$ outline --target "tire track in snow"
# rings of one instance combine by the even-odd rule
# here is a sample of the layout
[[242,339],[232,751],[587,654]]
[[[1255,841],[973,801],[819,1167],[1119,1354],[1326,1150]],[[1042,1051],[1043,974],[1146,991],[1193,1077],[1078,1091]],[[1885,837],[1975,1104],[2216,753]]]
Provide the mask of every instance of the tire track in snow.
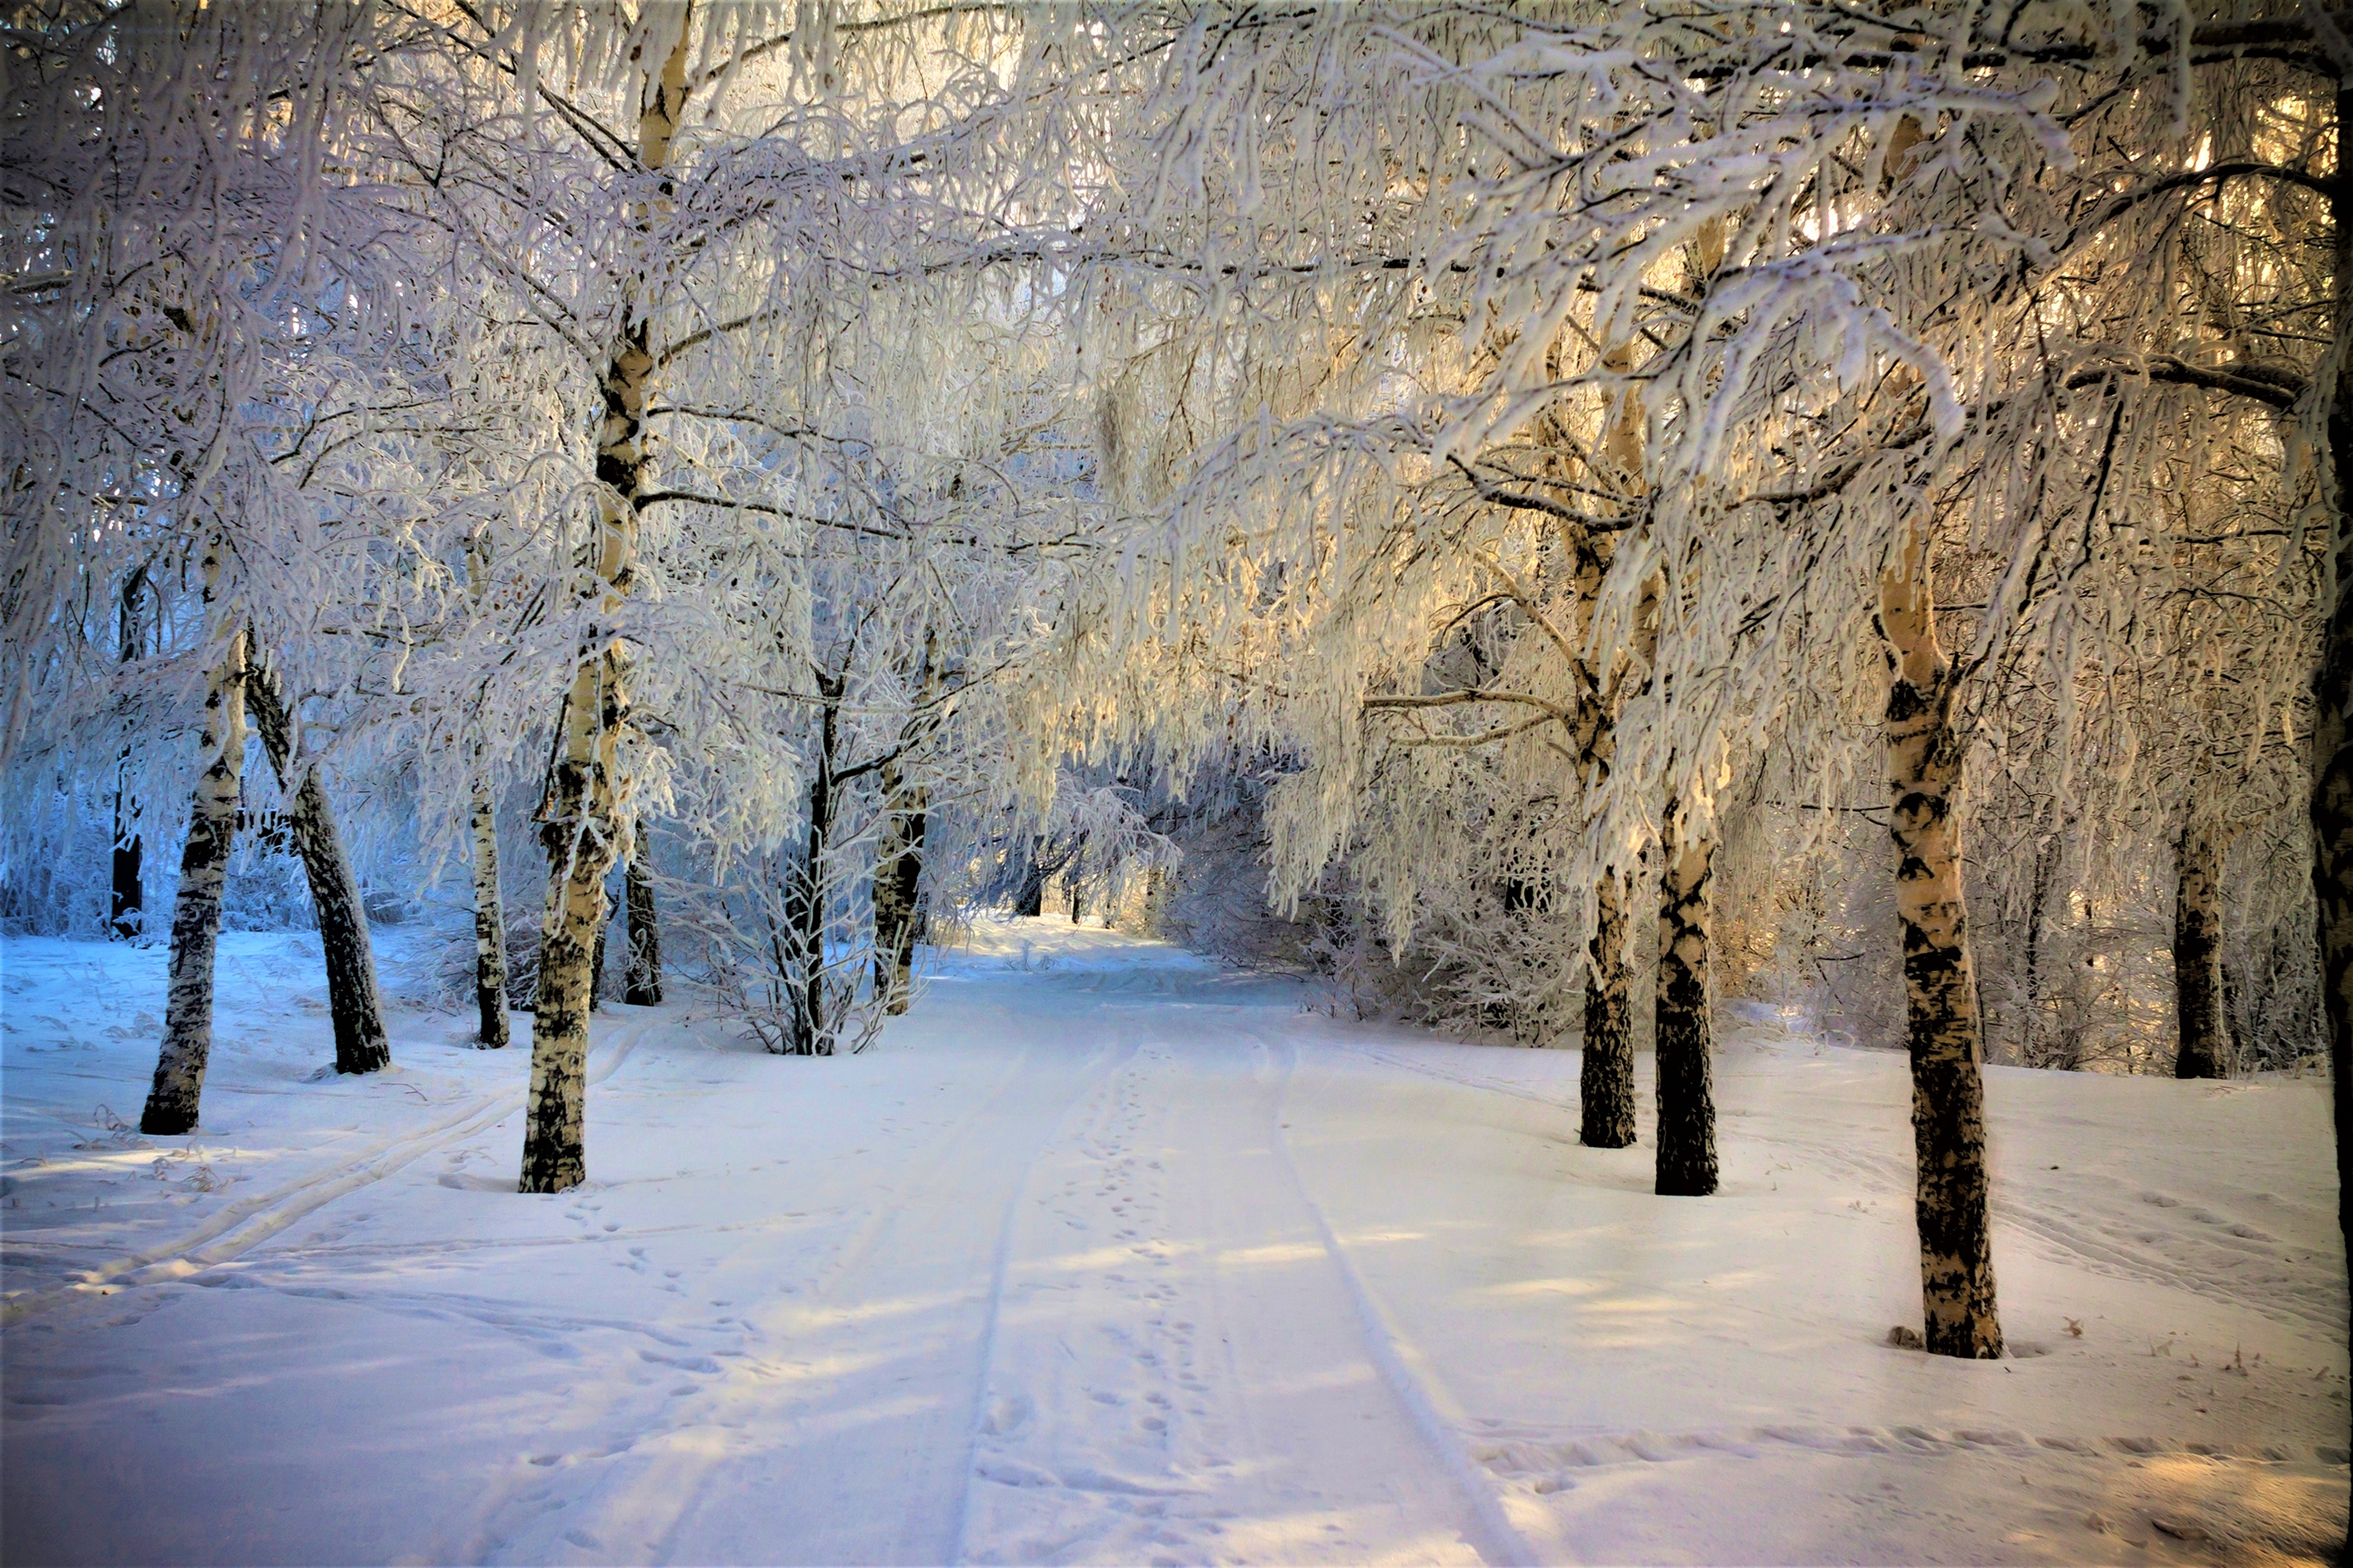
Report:
[[[326,1205],[385,1178],[433,1150],[489,1129],[522,1108],[528,1091],[519,1089],[473,1100],[464,1109],[410,1131],[383,1140],[354,1154],[262,1194],[228,1204],[194,1229],[172,1240],[85,1269],[74,1283],[10,1301],[0,1321],[12,1322],[80,1300],[114,1283],[152,1284],[184,1279],[236,1259]],[[591,1088],[607,1080],[628,1058],[646,1032],[662,1020],[648,1017],[626,1021],[592,1047],[586,1081]]]
[[1535,1563],[1540,1556],[1513,1524],[1486,1473],[1462,1441],[1465,1416],[1436,1385],[1434,1378],[1417,1371],[1428,1363],[1369,1289],[1307,1185],[1283,1131],[1289,1092],[1299,1061],[1296,1043],[1285,1041],[1285,1061],[1273,1104],[1271,1140],[1295,1194],[1308,1215],[1356,1309],[1358,1326],[1369,1355],[1434,1458],[1457,1485],[1474,1527],[1467,1535],[1489,1564]]

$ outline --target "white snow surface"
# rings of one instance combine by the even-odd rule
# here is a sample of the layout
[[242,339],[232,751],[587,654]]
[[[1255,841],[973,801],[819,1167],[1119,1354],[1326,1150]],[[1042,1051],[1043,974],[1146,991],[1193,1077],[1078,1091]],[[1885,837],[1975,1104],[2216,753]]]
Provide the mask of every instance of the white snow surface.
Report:
[[[587,1185],[559,1197],[516,1194],[529,1018],[504,1053],[473,1050],[462,1017],[396,1010],[392,1071],[335,1079],[314,935],[227,933],[201,1131],[174,1140],[136,1134],[163,1011],[164,952],[37,939],[0,943],[5,1325],[0,1405],[0,1553],[7,1562],[554,1563],[2286,1562],[2333,1552],[2348,1495],[2346,1310],[2324,1083],[2196,1083],[1992,1070],[1998,1281],[2011,1358],[1968,1364],[1889,1347],[1889,1327],[1918,1322],[1905,1064],[1899,1054],[1832,1048],[1751,1016],[1717,1055],[1724,1192],[1705,1201],[1652,1196],[1650,1142],[1602,1152],[1577,1143],[1577,1052],[1465,1045],[1325,1016],[1314,988],[1055,919],[987,922],[868,1053],[824,1061],[768,1057],[685,1005],[602,1012],[593,1023]],[[378,934],[396,984],[406,931]]]

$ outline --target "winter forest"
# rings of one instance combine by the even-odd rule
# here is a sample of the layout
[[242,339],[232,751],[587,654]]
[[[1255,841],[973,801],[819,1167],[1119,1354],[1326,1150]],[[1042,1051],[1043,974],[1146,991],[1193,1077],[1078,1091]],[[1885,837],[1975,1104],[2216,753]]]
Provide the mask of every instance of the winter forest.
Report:
[[0,1553],[11,1562],[2343,1562],[2348,1489],[2343,1112],[2353,1070],[2353,194],[2337,148],[2353,93],[2353,11],[2257,0],[12,0],[0,6]]

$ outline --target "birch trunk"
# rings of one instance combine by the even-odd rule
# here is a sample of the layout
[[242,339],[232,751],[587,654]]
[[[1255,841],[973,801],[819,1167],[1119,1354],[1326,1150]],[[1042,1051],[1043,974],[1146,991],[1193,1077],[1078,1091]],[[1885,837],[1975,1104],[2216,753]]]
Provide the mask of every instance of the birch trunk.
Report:
[[478,1042],[481,1048],[502,1048],[510,1043],[505,943],[497,842],[495,804],[487,775],[478,771],[472,784],[471,833],[475,930],[477,945]]
[[1926,521],[1914,523],[1882,578],[1880,617],[1892,676],[1885,726],[1894,837],[1899,852],[1895,904],[1902,935],[1917,1174],[1915,1215],[1922,1257],[1926,1348],[1934,1353],[1989,1360],[2002,1353],[1990,1248],[1980,1031],[1966,918],[1956,805],[1963,752],[1950,723],[1955,674],[1936,638]]
[[1582,1142],[1588,1146],[1613,1149],[1630,1147],[1637,1139],[1626,915],[1622,896],[1614,875],[1606,871],[1597,887],[1595,923],[1588,942],[1588,958],[1579,1079]]
[[1660,1195],[1709,1196],[1718,1189],[1718,1168],[1712,1083],[1712,1042],[1707,992],[1708,944],[1708,888],[1715,844],[1712,837],[1676,832],[1672,806],[1664,837],[1654,1011],[1658,1122],[1655,1191]]
[[[629,723],[628,655],[610,625],[633,588],[646,401],[654,369],[641,272],[628,301],[621,340],[603,373],[596,471],[602,496],[591,563],[595,578],[586,594],[600,618],[585,634],[558,721],[558,742],[541,806],[541,830],[549,862],[549,889],[542,932],[521,1190],[529,1193],[562,1193],[585,1180],[585,1074],[592,953],[605,914],[604,879],[624,846],[628,788],[621,771],[621,741]],[[687,17],[681,16],[679,35],[658,76],[644,86],[638,130],[639,163],[649,172],[664,168],[686,98]]]
[[885,764],[881,771],[885,801],[885,816],[874,885],[874,983],[877,993],[885,998],[885,1013],[894,1016],[906,1012],[910,1003],[913,950],[916,939],[916,914],[927,821],[927,797],[923,786],[908,784],[896,764]]
[[[215,961],[227,862],[233,846],[241,790],[241,770],[247,737],[245,717],[246,637],[241,629],[232,636],[220,663],[208,674],[201,745],[209,761],[195,790],[174,918],[164,1032],[151,1091],[141,1120],[142,1133],[167,1136],[185,1133],[195,1127],[211,1042]],[[220,590],[221,566],[216,543],[204,557],[204,595],[209,613]]]
[[2223,1013],[2223,990],[2221,961],[2220,847],[2209,823],[2195,816],[2184,826],[2177,848],[2177,891],[2173,946],[2179,1034],[2175,1075],[2178,1079],[2217,1079],[2230,1075],[2230,1053]]
[[623,1000],[630,1005],[657,1006],[663,1001],[659,921],[655,893],[646,864],[646,847],[641,837],[626,869],[626,892],[629,959]]
[[[506,942],[496,826],[496,800],[485,763],[486,747],[477,716],[474,743],[470,830],[477,955],[478,1045],[486,1049],[504,1048],[510,1042]],[[467,560],[470,595],[478,606],[490,583],[490,542],[486,530],[470,541]]]
[[[1580,1076],[1581,1142],[1589,1147],[1622,1148],[1633,1145],[1637,1136],[1633,1069],[1631,984],[1627,910],[1614,868],[1605,868],[1597,886],[1595,924],[1588,942],[1588,967]],[[1622,660],[1612,668],[1586,668],[1583,685],[1592,696],[1580,703],[1575,742],[1581,784],[1590,791],[1608,780],[1614,754],[1618,701],[1633,666]],[[1630,390],[1614,405],[1603,439],[1603,478],[1615,481],[1630,510],[1644,502],[1646,428],[1640,399]],[[1577,530],[1570,538],[1577,638],[1588,636],[1592,605],[1615,558],[1619,532]],[[1605,356],[1605,363],[1615,372],[1631,370],[1631,347],[1620,344]],[[1649,647],[1638,638],[1637,657],[1647,663]],[[1655,620],[1645,618],[1644,632],[1655,636]],[[1576,444],[1564,434],[1560,444],[1573,450]]]
[[[305,769],[287,811],[288,826],[311,891],[322,940],[338,1073],[354,1074],[376,1071],[391,1064],[364,905],[315,764]],[[255,723],[282,794],[299,763],[290,713],[274,668],[257,644],[246,689]]]

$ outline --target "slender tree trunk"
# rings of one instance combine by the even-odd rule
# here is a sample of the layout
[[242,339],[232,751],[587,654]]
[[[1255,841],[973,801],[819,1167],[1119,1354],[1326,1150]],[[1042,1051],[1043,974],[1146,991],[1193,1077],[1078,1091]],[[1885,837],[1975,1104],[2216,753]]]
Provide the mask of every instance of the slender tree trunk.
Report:
[[478,771],[473,781],[471,826],[474,919],[477,947],[478,1042],[482,1048],[503,1048],[510,1041],[504,927],[498,855],[495,803],[487,774]]
[[1067,873],[1071,923],[1075,926],[1080,923],[1083,909],[1082,883],[1083,863],[1082,853],[1073,858]]
[[1014,913],[1018,917],[1039,918],[1042,916],[1044,890],[1048,876],[1041,860],[1044,841],[1041,836],[1033,841],[1029,862],[1014,901]]
[[143,844],[138,823],[142,809],[136,799],[129,796],[123,784],[123,775],[128,770],[128,748],[118,763],[118,781],[115,797],[109,928],[110,938],[127,941],[138,937],[144,928]]
[[[596,472],[603,497],[591,552],[594,580],[587,592],[599,617],[585,633],[558,722],[558,742],[541,807],[541,830],[549,862],[549,892],[542,931],[521,1190],[530,1193],[565,1192],[585,1179],[585,1088],[591,957],[606,912],[605,878],[621,852],[628,827],[628,781],[622,774],[622,741],[630,725],[628,653],[612,624],[633,588],[646,401],[654,371],[640,274],[632,283],[620,342],[604,371]],[[678,37],[656,78],[644,84],[638,128],[639,164],[645,171],[663,170],[686,99],[687,16],[680,16]]]
[[2175,1076],[2179,1079],[2211,1079],[2229,1076],[2229,1051],[2222,1010],[2222,979],[2221,968],[2220,846],[2205,819],[2194,816],[2184,826],[2177,847],[2177,893],[2173,946],[2179,1035]]
[[1708,951],[1708,889],[1715,839],[1675,830],[1672,805],[1664,841],[1654,1016],[1658,1115],[1655,1192],[1661,1195],[1705,1196],[1718,1190],[1718,1171],[1712,1083],[1712,1043],[1707,991]]
[[2038,846],[2031,873],[2022,959],[2023,1009],[2021,1023],[2019,1047],[2021,1063],[2033,1068],[2044,1065],[2041,1047],[2043,1018],[2042,993],[2042,946],[2049,892],[2055,877],[2062,848],[2060,834],[2053,834]]
[[1990,1360],[2002,1352],[1989,1237],[1988,1171],[1979,1027],[1962,886],[1962,859],[1955,810],[1963,752],[1949,721],[1955,674],[1936,637],[1926,521],[1915,520],[1882,580],[1880,620],[1892,676],[1885,726],[1894,837],[1899,852],[1896,904],[1903,945],[1917,1173],[1915,1215],[1922,1256],[1926,1348],[1935,1353]]
[[[2334,331],[2337,368],[2327,411],[2331,518],[2329,607],[2315,682],[2316,704],[2311,812],[2315,841],[2314,877],[2325,1008],[2328,1023],[2341,1236],[2346,1239],[2349,1289],[2353,1289],[2353,180],[2341,161],[2329,190],[2334,248]],[[2353,122],[2353,80],[2341,81],[2334,100],[2339,145]],[[2339,1551],[2339,1563],[2353,1563],[2353,1534]]]
[[[497,835],[496,800],[485,760],[486,746],[478,714],[474,742],[470,828],[477,958],[478,1043],[481,1048],[503,1048],[510,1043],[506,941]],[[487,530],[470,539],[468,552],[470,592],[478,605],[489,584],[491,562]]]
[[[311,892],[322,939],[338,1073],[356,1074],[375,1071],[391,1063],[364,902],[315,764],[304,769],[288,808],[287,822]],[[256,641],[254,661],[247,683],[249,709],[282,794],[299,763],[290,714],[271,661]]]
[[[238,813],[245,744],[246,637],[241,628],[230,638],[220,663],[208,674],[201,745],[209,760],[195,791],[173,925],[164,1036],[140,1131],[150,1135],[179,1135],[195,1128],[212,1037],[215,961],[225,879]],[[216,542],[204,558],[205,597],[209,619],[219,592],[221,568]]]
[[[141,805],[125,789],[131,750],[127,738],[118,756],[118,775],[114,804],[109,931],[113,940],[131,940],[140,935],[144,928],[143,845],[139,826]],[[119,609],[119,659],[127,666],[143,655],[144,638],[139,616],[139,597],[148,574],[142,564],[125,581]]]
[[1614,874],[1606,869],[1597,887],[1595,923],[1588,942],[1588,967],[1580,1068],[1581,1142],[1588,1146],[1613,1149],[1630,1147],[1637,1139],[1627,921],[1622,894]]
[[590,960],[589,1010],[593,1013],[600,1010],[604,994],[607,942],[617,901],[607,888],[604,892],[604,911],[597,926]]
[[627,868],[626,891],[629,948],[629,963],[623,998],[629,1005],[647,1006],[659,1005],[663,1000],[659,921],[655,892],[647,866],[648,848],[641,832]]
[[883,830],[874,884],[874,984],[877,994],[885,997],[885,1012],[892,1016],[905,1013],[910,1002],[913,950],[916,940],[916,915],[927,822],[926,792],[919,785],[910,785],[896,764],[885,764],[881,771],[885,801]]
[[825,1041],[824,947],[826,904],[825,866],[834,810],[833,773],[838,742],[839,706],[845,685],[842,678],[820,674],[817,679],[822,699],[819,752],[810,787],[809,817],[805,854],[786,903],[792,959],[798,971],[789,1054],[803,1055],[829,1054]]

